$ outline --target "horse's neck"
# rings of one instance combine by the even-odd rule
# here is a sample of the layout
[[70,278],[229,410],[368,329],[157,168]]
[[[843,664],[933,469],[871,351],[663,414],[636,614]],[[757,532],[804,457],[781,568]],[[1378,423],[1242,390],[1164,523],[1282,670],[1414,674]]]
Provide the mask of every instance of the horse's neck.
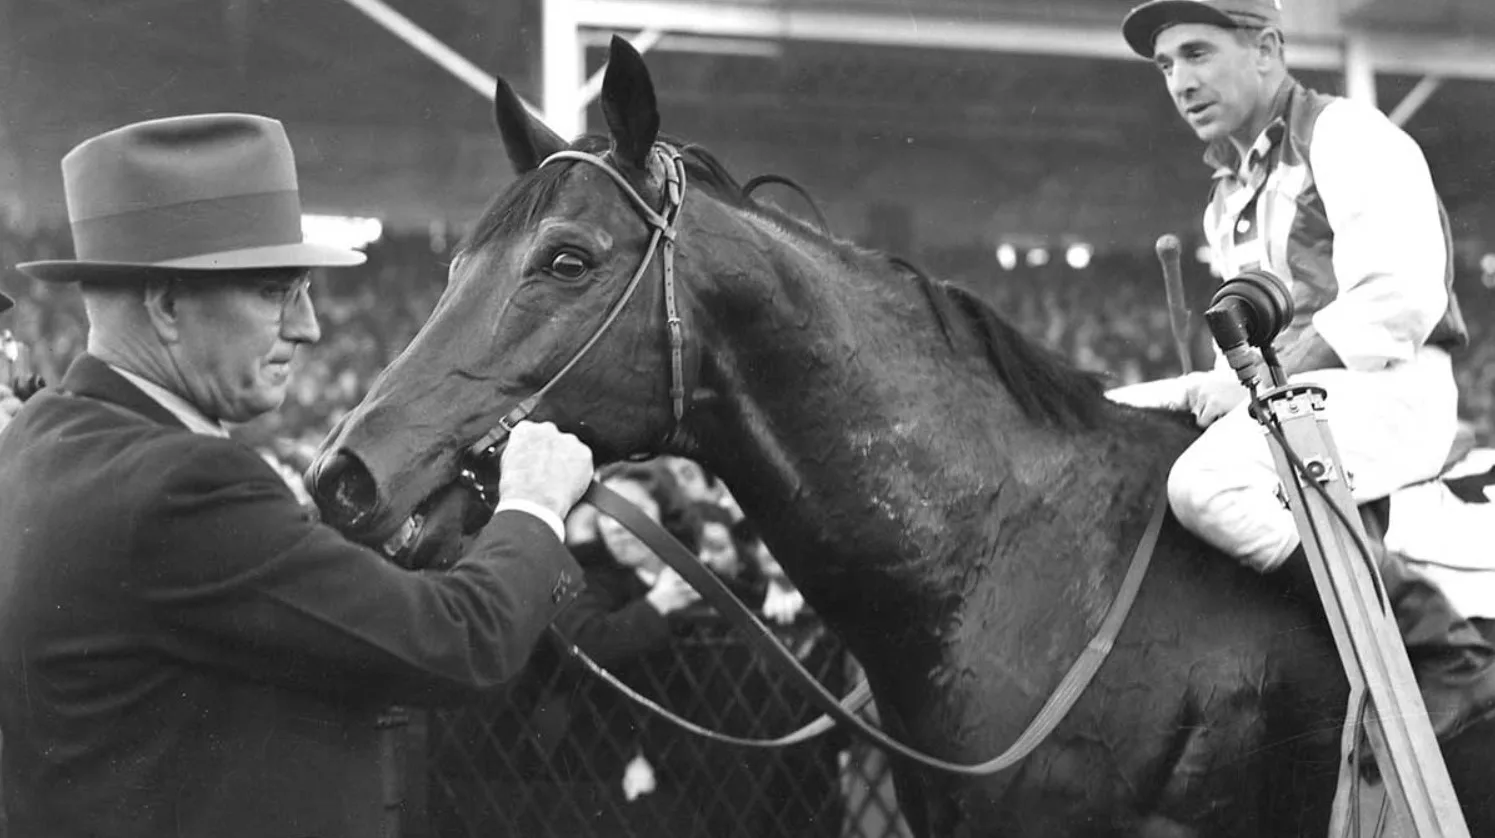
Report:
[[[849,612],[925,611],[971,593],[962,577],[979,564],[984,574],[1012,572],[1002,561],[1004,535],[1030,533],[1007,544],[1033,543],[1046,527],[1058,534],[1077,523],[1069,506],[1115,491],[1124,478],[1097,467],[1097,459],[1116,452],[1113,434],[1069,434],[1028,420],[989,368],[950,350],[918,285],[860,256],[808,241],[759,241],[748,245],[759,256],[747,275],[738,261],[725,303],[734,316],[715,319],[708,373],[723,396],[711,419],[699,428],[700,455],[725,478],[750,516],[759,522],[780,560],[818,608],[844,608]],[[887,270],[889,276],[870,279],[856,272]],[[1092,478],[1076,490],[1081,468]],[[857,601],[843,601],[849,585]]]

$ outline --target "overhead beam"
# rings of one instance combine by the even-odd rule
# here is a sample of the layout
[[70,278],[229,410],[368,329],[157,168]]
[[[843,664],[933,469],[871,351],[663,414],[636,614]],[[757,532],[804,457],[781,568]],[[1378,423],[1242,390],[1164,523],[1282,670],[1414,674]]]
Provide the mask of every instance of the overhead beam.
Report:
[[[763,39],[674,34],[665,33],[653,49],[657,52],[670,52],[774,59],[783,56],[783,45],[777,41]],[[613,33],[599,29],[583,29],[580,34],[583,46],[590,48],[606,48]]]
[[1495,81],[1495,37],[1436,37],[1421,35],[1383,33],[1361,33],[1378,71],[1400,74]]
[[[620,29],[660,28],[673,33],[784,40],[798,40],[1136,60],[1120,35],[1120,16],[1114,25],[1064,24],[949,17],[932,14],[894,14],[772,6],[749,2],[692,2],[688,0],[546,0],[568,3],[581,27]],[[1295,41],[1288,55],[1291,64],[1308,69],[1339,69],[1343,60],[1339,46],[1306,41]]]
[[1398,126],[1404,126],[1437,90],[1441,86],[1443,79],[1437,76],[1425,76],[1414,86],[1389,114],[1389,119]]
[[[759,0],[726,0],[706,3],[690,0],[545,0],[567,3],[579,27],[632,31],[655,27],[671,33],[753,39],[800,40],[1136,60],[1120,37],[1120,16],[1114,24],[1084,23],[1059,24],[940,16],[936,14],[881,14],[876,12],[832,11],[764,4]],[[1367,65],[1375,72],[1495,80],[1495,37],[1441,37],[1382,32],[1353,32],[1364,48]],[[1289,31],[1287,57],[1290,65],[1299,69],[1343,71],[1347,62],[1346,38],[1309,37]]]
[[[350,4],[365,14],[401,40],[427,57],[491,102],[495,94],[496,78],[475,65],[466,58],[381,0],[345,0]],[[526,101],[525,106],[538,116],[538,112]]]

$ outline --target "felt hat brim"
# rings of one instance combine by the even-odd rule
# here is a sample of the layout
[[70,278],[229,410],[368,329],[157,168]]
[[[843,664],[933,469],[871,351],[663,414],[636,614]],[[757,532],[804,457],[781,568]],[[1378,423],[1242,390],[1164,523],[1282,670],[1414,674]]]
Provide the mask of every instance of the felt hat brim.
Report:
[[283,268],[343,267],[363,264],[367,257],[362,252],[318,243],[304,242],[255,247],[149,263],[76,260],[46,260],[17,264],[17,269],[34,279],[50,282],[77,282],[104,283],[138,278],[143,274],[180,271],[207,272]]

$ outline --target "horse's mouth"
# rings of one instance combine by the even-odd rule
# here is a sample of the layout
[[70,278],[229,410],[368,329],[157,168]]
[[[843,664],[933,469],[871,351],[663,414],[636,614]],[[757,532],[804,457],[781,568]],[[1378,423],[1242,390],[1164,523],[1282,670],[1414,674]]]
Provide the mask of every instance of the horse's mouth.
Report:
[[430,494],[398,523],[391,521],[370,472],[355,455],[339,452],[316,462],[308,480],[324,522],[341,531],[346,537],[370,547],[401,566],[416,569],[446,566],[457,561],[464,537],[479,531],[492,513],[496,499],[497,469],[491,458],[467,458],[456,477]]
[[449,484],[430,496],[409,516],[401,523],[394,533],[377,545],[376,549],[392,562],[411,570],[443,569],[455,564],[461,555],[464,540],[479,531],[491,515],[492,508],[484,497],[465,483],[458,481]]

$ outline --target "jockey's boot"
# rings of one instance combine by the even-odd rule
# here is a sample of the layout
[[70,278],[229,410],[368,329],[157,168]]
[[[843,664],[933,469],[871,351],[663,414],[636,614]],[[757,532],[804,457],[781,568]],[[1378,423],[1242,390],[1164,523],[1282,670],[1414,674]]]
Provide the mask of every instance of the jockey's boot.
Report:
[[[1378,552],[1378,564],[1409,659],[1418,682],[1434,733],[1440,741],[1449,739],[1469,725],[1495,713],[1495,649],[1471,622],[1459,614],[1438,587],[1397,554],[1387,552],[1381,544],[1372,540],[1370,547]],[[1317,590],[1301,545],[1280,569],[1295,592],[1319,606]]]

